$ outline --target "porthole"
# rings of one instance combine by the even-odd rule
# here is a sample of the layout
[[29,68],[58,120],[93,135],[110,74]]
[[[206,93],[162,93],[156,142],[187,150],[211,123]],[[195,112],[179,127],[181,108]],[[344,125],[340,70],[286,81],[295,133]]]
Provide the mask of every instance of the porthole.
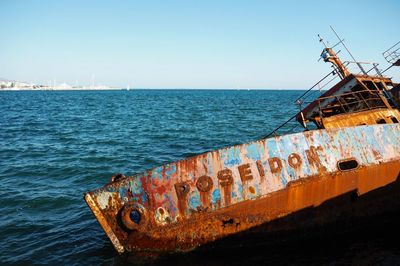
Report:
[[377,122],[376,120],[377,124],[386,124],[386,123],[385,119],[381,118],[382,119],[378,119]]
[[389,117],[393,123],[399,123],[398,119],[395,117],[391,116]]
[[342,171],[348,171],[352,170],[357,169],[359,165],[356,159],[354,158],[349,158],[351,159],[347,159],[338,161],[337,165],[339,170]]

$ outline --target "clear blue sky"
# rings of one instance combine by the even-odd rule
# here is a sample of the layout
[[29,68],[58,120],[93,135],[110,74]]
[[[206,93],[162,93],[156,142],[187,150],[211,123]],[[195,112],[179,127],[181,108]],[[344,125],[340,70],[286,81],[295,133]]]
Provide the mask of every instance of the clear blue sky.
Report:
[[329,28],[330,24],[344,37],[348,46],[358,60],[383,62],[381,54],[388,47],[400,40],[400,0],[367,1],[286,1],[233,1],[212,0],[192,1],[77,1],[73,0],[45,1],[28,1],[0,0],[0,77],[42,83],[55,79],[59,82],[89,84],[93,74],[96,82],[109,85],[148,88],[307,88],[330,70],[329,65],[317,61],[322,47],[317,38],[318,32],[333,43],[337,42]]

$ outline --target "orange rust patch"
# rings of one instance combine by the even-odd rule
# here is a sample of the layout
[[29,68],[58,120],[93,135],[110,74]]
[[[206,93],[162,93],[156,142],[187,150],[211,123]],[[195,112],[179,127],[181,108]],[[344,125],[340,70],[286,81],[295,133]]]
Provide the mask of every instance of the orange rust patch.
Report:
[[318,171],[319,173],[323,173],[327,171],[326,167],[321,164],[320,158],[317,153],[317,151],[322,151],[322,147],[320,146],[314,147],[316,146],[310,146],[310,149],[305,151],[307,158],[309,162],[310,166],[314,166]]
[[224,201],[224,206],[227,206],[231,204],[231,195],[233,183],[233,179],[232,172],[230,169],[225,169],[220,171],[219,170],[217,178],[221,181],[219,182],[223,189],[222,190]]
[[293,153],[291,154],[290,154],[288,158],[288,162],[289,164],[292,168],[297,169],[301,167],[302,161],[301,157],[297,153]]
[[260,177],[260,181],[262,184],[265,180],[265,172],[262,164],[261,161],[257,160],[256,163],[258,172],[259,172]]
[[251,164],[248,163],[238,166],[238,169],[240,177],[242,182],[245,182],[249,180],[252,180],[253,178],[251,171],[250,165]]
[[178,199],[178,206],[180,214],[183,216],[185,215],[185,211],[187,206],[187,198],[188,194],[190,191],[190,187],[187,182],[183,182],[179,183],[176,183],[175,185],[175,189]]
[[270,168],[272,173],[280,173],[282,169],[282,164],[281,160],[277,157],[271,157],[273,158],[269,158],[268,161]]

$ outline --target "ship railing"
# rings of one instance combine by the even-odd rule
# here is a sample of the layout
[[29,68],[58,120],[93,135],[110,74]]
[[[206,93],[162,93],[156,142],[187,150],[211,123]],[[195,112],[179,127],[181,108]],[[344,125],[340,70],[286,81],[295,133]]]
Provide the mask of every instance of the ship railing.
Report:
[[[318,92],[322,95],[324,88],[339,77],[336,70],[332,70],[295,100],[295,103],[299,105],[305,103],[306,100],[313,96]],[[370,62],[348,61],[343,62],[347,68],[348,66],[350,73],[357,73],[357,75],[366,75],[377,76],[382,77],[382,71],[378,68],[379,64],[377,63]],[[365,70],[365,66],[368,66],[367,70]],[[370,74],[371,72],[375,72],[375,74]],[[358,67],[358,69],[355,68]],[[312,97],[315,98],[317,97]]]
[[[298,106],[300,111],[302,110],[302,106],[307,105],[315,101],[315,99],[322,95],[325,91],[324,88],[333,81],[339,77],[336,72],[336,70],[332,70],[307,90],[293,102]],[[271,136],[276,136],[281,135],[278,133],[284,134],[293,133],[296,128],[305,129],[298,122],[296,119],[298,114],[296,114],[280,125],[268,134],[261,138],[267,138]]]
[[[324,111],[329,109],[336,108],[340,109],[340,112],[331,115],[336,115],[340,113],[352,113],[381,108],[387,108],[387,107],[382,99],[381,91],[377,90],[369,90],[365,89],[360,91],[347,92],[335,95],[326,96],[322,97],[321,96],[316,99],[311,101],[310,103],[316,101],[318,102],[320,117],[329,117],[329,115],[324,115]],[[297,120],[299,114],[296,114],[266,135],[262,138],[267,138],[273,136],[277,136],[297,132],[305,129]],[[336,103],[336,106],[330,106],[322,107],[321,103],[327,100],[333,100],[332,102]],[[306,130],[312,130],[313,124],[308,122]],[[354,99],[351,100],[344,100],[345,98],[350,96]],[[297,131],[294,129],[299,129]]]
[[[302,110],[302,106],[308,105],[318,99],[320,105],[321,99],[327,98],[336,96],[320,97],[326,91],[325,88],[332,82],[340,77],[337,73],[337,70],[332,70],[307,90],[295,100],[295,104],[298,105],[300,111]],[[343,63],[351,68],[355,66],[359,68],[358,72],[353,72],[362,75],[370,75],[371,70],[376,72],[376,76],[382,76],[382,72],[378,68],[379,64],[375,63],[367,62],[347,61]],[[279,126],[271,132],[263,137],[265,138],[278,135],[278,132],[284,129],[288,128],[288,126],[293,124],[293,126],[283,132],[284,134],[292,132],[299,124],[296,119],[297,115],[296,113],[295,115]],[[369,102],[378,100],[382,99],[375,99],[370,98],[358,101],[366,103],[366,109],[371,109],[373,106],[368,106]],[[367,66],[366,65],[371,67],[366,71],[363,66]],[[347,103],[345,108],[349,105],[355,103]],[[381,106],[379,107],[373,107],[376,108],[385,107]],[[360,91],[356,93],[360,93],[364,91]]]
[[[375,109],[380,108],[385,108],[387,107],[382,99],[381,92],[378,90],[362,90],[358,91],[348,92],[342,94],[320,97],[317,99],[320,111],[320,117],[326,117],[323,111],[331,109],[335,107],[341,109],[342,113],[349,113]],[[334,106],[330,105],[323,107],[321,105],[322,101],[331,100],[337,105]],[[353,97],[353,100],[348,101],[343,99],[349,96]],[[370,95],[367,97],[363,96],[365,95]],[[353,109],[350,107],[356,107],[357,107]]]
[[[332,70],[316,83],[311,87],[307,90],[295,100],[295,104],[296,104],[300,106],[305,103],[308,98],[309,102],[315,101],[313,100],[324,93],[324,88],[334,80],[338,78],[339,77],[336,72],[335,70]],[[315,96],[316,93],[317,95],[319,91],[319,96]],[[310,97],[312,100],[310,101]]]
[[400,41],[398,42],[384,52],[383,51],[383,56],[387,62],[393,65],[400,61]]
[[352,73],[357,73],[357,75],[366,75],[382,77],[383,76],[382,72],[383,71],[378,68],[379,64],[378,63],[370,62],[349,61],[348,61],[345,61],[344,64],[351,74]]
[[285,122],[280,125],[268,134],[262,137],[263,139],[274,136],[276,137],[277,136],[298,132],[300,130],[294,130],[297,128],[305,130],[304,129],[296,120],[297,114],[296,114],[293,116]]

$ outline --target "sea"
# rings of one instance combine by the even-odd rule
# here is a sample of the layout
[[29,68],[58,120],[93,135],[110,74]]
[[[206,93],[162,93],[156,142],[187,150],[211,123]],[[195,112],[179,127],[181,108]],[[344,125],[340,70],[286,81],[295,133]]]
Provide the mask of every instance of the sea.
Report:
[[[0,91],[0,265],[121,265],[143,263],[132,255],[118,255],[83,199],[83,194],[106,184],[115,173],[130,175],[157,166],[215,149],[262,138],[293,116],[300,108],[293,102],[305,91],[299,90],[130,90],[105,91]],[[195,265],[287,264],[296,265],[396,265],[400,265],[400,249],[398,244],[390,244],[392,240],[398,243],[398,239],[393,236],[394,223],[391,219],[374,234],[352,234],[334,242],[330,239],[316,239],[313,244],[294,243],[251,253],[234,254],[221,256],[217,251],[194,256],[178,255],[168,260],[143,262],[152,264]]]

